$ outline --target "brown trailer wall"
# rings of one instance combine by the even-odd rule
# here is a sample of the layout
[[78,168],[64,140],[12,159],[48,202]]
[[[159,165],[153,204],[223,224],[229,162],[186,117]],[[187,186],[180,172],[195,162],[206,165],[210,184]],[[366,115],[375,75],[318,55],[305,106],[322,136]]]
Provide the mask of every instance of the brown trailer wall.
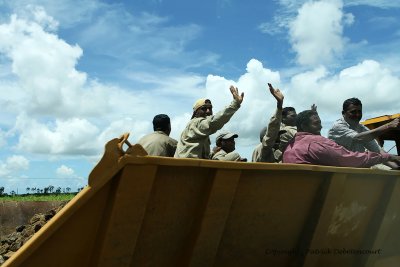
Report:
[[176,159],[142,156],[124,155],[118,162],[112,155],[105,156],[92,172],[89,185],[73,199],[46,225],[11,258],[5,262],[5,266],[222,266],[327,266],[399,266],[400,262],[400,206],[400,172],[365,169],[341,168],[304,165],[221,162],[204,160]]

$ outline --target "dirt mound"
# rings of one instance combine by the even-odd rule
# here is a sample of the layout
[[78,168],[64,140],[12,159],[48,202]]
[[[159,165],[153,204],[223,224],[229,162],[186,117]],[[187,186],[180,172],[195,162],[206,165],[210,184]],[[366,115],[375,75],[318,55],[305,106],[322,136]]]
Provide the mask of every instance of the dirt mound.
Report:
[[52,209],[45,213],[40,213],[36,214],[30,219],[28,224],[17,226],[14,232],[4,237],[0,240],[0,266],[9,258],[39,230],[68,202],[66,202],[57,207]]

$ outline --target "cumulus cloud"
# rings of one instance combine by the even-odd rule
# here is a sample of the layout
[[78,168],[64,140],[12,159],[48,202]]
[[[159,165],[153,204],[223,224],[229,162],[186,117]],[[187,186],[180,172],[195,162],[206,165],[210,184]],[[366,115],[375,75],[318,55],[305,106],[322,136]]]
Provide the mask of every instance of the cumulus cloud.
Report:
[[343,52],[346,40],[342,35],[344,26],[353,23],[353,16],[350,14],[344,14],[342,9],[344,4],[339,0],[325,0],[327,1],[309,2],[305,3],[298,11],[298,15],[290,25],[290,39],[294,50],[297,54],[297,60],[300,65],[310,65],[314,66],[331,62],[336,56],[340,56]]
[[64,120],[60,120],[56,119],[54,125],[47,123],[42,123],[27,117],[22,114],[17,119],[15,129],[16,131],[20,132],[19,141],[16,148],[19,150],[33,153],[52,154],[74,154],[91,155],[94,153],[98,152],[97,136],[99,132],[97,127],[85,119],[80,119],[76,118]]
[[[0,83],[0,88],[11,93],[0,95],[0,102],[7,115],[1,114],[11,123],[16,123],[12,128],[12,132],[19,135],[17,149],[34,153],[64,155],[78,154],[91,155],[98,153],[101,147],[97,142],[102,139],[97,137],[104,128],[107,133],[109,124],[116,120],[120,120],[128,115],[139,115],[145,111],[144,107],[151,109],[143,99],[152,99],[152,94],[148,92],[134,94],[115,86],[105,85],[93,80],[88,80],[86,74],[76,70],[75,66],[82,53],[80,46],[73,46],[58,38],[57,34],[48,32],[38,22],[25,20],[13,15],[7,23],[0,25],[0,35],[4,36],[0,41],[0,53],[6,56],[10,59],[12,78],[4,80]],[[45,14],[41,13],[40,18],[44,20]]]
[[[400,78],[376,61],[366,60],[360,63],[337,72],[331,72],[324,67],[318,67],[312,70],[296,74],[289,81],[282,81],[279,72],[266,68],[258,60],[252,59],[247,65],[246,72],[236,81],[229,80],[223,77],[209,75],[206,84],[206,96],[212,100],[215,112],[230,103],[232,97],[228,89],[230,84],[236,85],[240,91],[245,91],[245,97],[241,108],[223,128],[239,134],[237,149],[247,152],[247,158],[258,141],[258,131],[266,125],[276,108],[276,102],[267,89],[267,82],[271,83],[277,88],[281,88],[285,97],[284,106],[294,106],[298,112],[310,108],[313,103],[317,105],[324,127],[323,131],[324,135],[333,122],[341,116],[342,103],[346,99],[352,97],[358,97],[363,103],[364,119],[381,115],[397,113],[400,108],[400,96],[397,91],[400,86]],[[190,119],[181,116],[179,122]]]
[[366,114],[373,115],[382,115],[381,112],[394,113],[400,108],[400,97],[398,90],[400,83],[399,77],[395,75],[388,69],[384,67],[378,62],[371,60],[366,60],[358,64],[342,70],[336,74],[331,74],[324,68],[319,68],[309,72],[296,75],[292,78],[290,87],[299,104],[303,107],[307,106],[306,102],[313,101],[320,105],[320,110],[328,114],[340,114],[342,102],[346,99],[352,97],[357,97],[361,99],[364,105],[364,110]]
[[56,169],[56,172],[57,176],[62,177],[70,177],[74,176],[74,170],[71,168],[64,165],[61,165],[60,167]]
[[15,155],[8,157],[5,162],[1,161],[0,162],[0,177],[9,177],[14,176],[14,177],[21,171],[29,169],[29,160],[23,156],[18,155]]

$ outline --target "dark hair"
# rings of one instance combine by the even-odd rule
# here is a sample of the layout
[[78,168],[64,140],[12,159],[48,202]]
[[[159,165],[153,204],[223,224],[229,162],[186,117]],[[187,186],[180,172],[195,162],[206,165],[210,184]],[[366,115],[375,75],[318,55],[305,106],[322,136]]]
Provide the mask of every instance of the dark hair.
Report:
[[349,106],[352,105],[350,104],[357,106],[361,106],[362,108],[362,104],[361,101],[357,98],[353,98],[355,97],[347,99],[343,102],[343,111],[347,111]]
[[153,127],[154,131],[165,131],[169,129],[170,127],[170,119],[168,115],[164,114],[157,114],[153,119]]
[[282,110],[282,116],[285,117],[286,117],[289,111],[293,111],[296,112],[295,108],[291,107],[284,107]]
[[307,110],[303,111],[298,114],[297,115],[296,123],[297,129],[299,132],[303,131],[302,124],[304,124],[304,122],[307,126],[310,122],[310,120],[311,116],[315,115],[319,115],[318,114],[316,111],[312,110]]

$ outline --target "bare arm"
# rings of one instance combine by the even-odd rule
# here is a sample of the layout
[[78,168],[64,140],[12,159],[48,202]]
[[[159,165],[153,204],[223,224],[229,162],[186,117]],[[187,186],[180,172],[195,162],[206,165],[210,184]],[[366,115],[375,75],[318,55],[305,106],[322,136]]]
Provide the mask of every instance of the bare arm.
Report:
[[400,129],[400,125],[399,118],[396,118],[390,122],[374,129],[360,133],[359,133],[353,138],[359,141],[363,141],[365,142],[370,141],[381,135],[386,132],[392,129]]

